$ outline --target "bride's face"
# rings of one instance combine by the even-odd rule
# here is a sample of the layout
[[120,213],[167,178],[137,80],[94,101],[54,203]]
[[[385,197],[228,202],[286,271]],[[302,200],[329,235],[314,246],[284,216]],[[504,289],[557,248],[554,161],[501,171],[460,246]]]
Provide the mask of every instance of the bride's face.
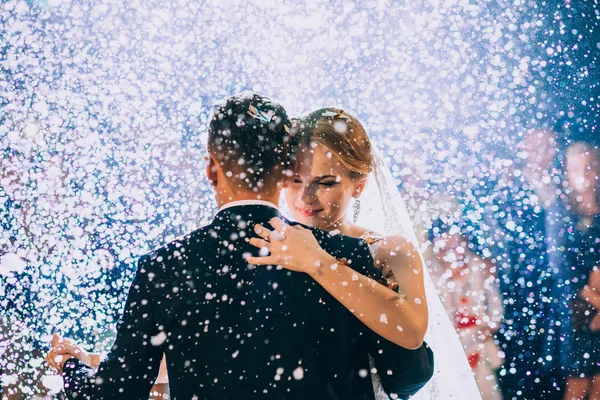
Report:
[[356,183],[351,177],[350,171],[345,167],[327,147],[314,143],[298,150],[298,164],[293,183],[285,189],[285,198],[295,220],[303,224],[326,230],[331,230],[344,220],[353,195],[356,190]]

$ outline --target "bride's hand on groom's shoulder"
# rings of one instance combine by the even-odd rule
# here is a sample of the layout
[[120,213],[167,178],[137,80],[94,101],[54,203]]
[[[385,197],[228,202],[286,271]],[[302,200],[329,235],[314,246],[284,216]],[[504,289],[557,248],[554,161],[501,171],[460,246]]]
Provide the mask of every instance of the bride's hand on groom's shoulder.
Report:
[[98,367],[100,356],[93,353],[89,353],[79,345],[68,339],[63,338],[56,334],[52,334],[51,348],[46,357],[46,361],[49,366],[61,373],[64,365],[66,361],[73,357],[78,359],[84,363],[87,366],[94,369]]
[[289,270],[314,274],[320,265],[320,261],[330,256],[321,247],[311,231],[299,225],[293,226],[286,224],[281,218],[274,218],[269,221],[274,230],[272,230],[260,224],[256,224],[254,228],[255,233],[261,238],[253,238],[249,239],[249,243],[257,248],[261,249],[259,257],[249,257],[245,260],[250,264],[259,265],[279,265]]

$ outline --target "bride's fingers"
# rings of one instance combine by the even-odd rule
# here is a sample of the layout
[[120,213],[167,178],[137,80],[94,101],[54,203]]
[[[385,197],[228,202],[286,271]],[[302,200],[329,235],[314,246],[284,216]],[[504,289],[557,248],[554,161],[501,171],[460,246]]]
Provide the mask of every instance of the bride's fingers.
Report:
[[254,227],[254,230],[256,234],[257,234],[264,239],[267,239],[271,233],[271,230],[267,229],[267,228],[260,224],[256,224]]
[[77,352],[72,350],[73,349],[62,348],[58,348],[53,352],[58,355],[62,355],[66,354],[70,355],[75,356]]
[[256,247],[261,248],[266,247],[267,249],[271,249],[270,248],[271,243],[265,240],[256,238],[251,238],[248,243]]
[[264,257],[250,257],[246,259],[246,262],[250,264],[259,265],[278,265],[279,263],[279,259],[274,256],[268,256]]
[[52,335],[51,345],[52,347],[56,346],[61,342],[64,340],[64,339],[59,336],[58,334],[54,333]]
[[287,229],[291,227],[285,223],[281,218],[275,217],[269,221],[269,222],[273,228],[278,231],[283,233]]

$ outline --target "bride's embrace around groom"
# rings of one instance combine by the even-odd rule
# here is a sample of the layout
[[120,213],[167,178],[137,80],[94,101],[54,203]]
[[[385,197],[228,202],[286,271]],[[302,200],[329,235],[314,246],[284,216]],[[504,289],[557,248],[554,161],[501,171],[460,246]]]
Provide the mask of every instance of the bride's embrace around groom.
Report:
[[[165,355],[172,399],[238,399],[261,398],[284,399],[343,399],[406,398],[440,398],[479,395],[457,338],[442,310],[431,310],[432,298],[439,301],[427,288],[428,280],[410,223],[397,201],[395,186],[358,119],[338,109],[321,109],[291,123],[283,107],[262,96],[246,92],[215,107],[209,123],[207,176],[212,185],[219,210],[211,223],[140,258],[111,352],[100,362],[74,343],[56,339],[46,360],[62,371],[68,398],[147,399]],[[438,347],[432,352],[424,341],[441,341],[442,370],[438,367]],[[291,222],[284,217],[278,203],[283,189]],[[371,196],[364,206],[351,208],[356,198]]]

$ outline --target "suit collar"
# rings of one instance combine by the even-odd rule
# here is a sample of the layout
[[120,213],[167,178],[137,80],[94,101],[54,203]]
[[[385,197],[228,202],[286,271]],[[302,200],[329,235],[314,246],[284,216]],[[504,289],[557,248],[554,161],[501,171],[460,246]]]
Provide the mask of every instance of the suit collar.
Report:
[[243,220],[247,222],[258,221],[267,221],[275,217],[281,217],[279,210],[269,203],[271,205],[254,204],[242,205],[234,205],[224,208],[217,212],[213,220],[213,223],[231,221],[229,222],[238,223],[235,221]]
[[253,200],[243,200],[233,201],[225,204],[219,208],[218,212],[220,212],[228,208],[240,206],[256,205],[260,205],[275,208],[276,210],[280,210],[276,204],[263,200],[255,199],[251,199]]

